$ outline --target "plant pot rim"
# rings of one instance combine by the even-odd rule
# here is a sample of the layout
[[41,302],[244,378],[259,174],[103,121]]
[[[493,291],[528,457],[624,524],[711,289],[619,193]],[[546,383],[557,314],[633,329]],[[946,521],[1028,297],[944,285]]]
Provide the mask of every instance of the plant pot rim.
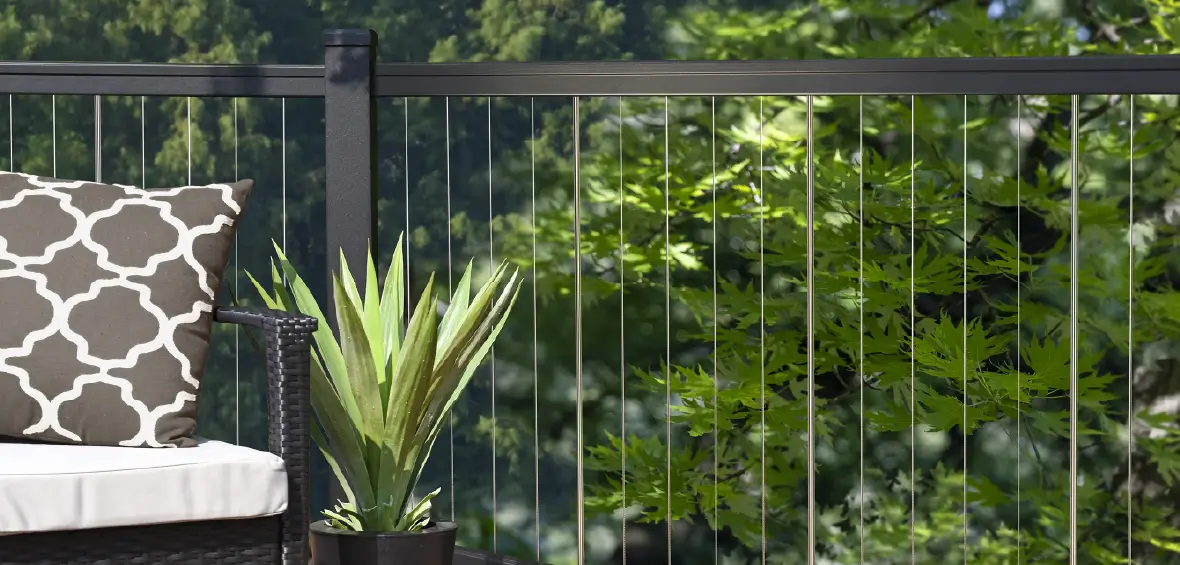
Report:
[[312,522],[309,529],[315,533],[325,535],[380,538],[391,538],[436,535],[442,535],[457,529],[458,525],[454,522],[432,522],[422,530],[413,532],[405,531],[357,531],[334,528],[329,525],[329,521],[325,519]]

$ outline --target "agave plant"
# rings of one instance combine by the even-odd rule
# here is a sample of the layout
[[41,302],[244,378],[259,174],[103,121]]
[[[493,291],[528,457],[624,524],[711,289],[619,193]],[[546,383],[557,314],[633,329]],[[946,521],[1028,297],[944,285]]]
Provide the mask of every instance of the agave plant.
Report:
[[378,290],[376,271],[371,256],[367,263],[363,298],[341,254],[341,274],[333,276],[335,309],[340,338],[338,343],[314,297],[276,243],[277,266],[272,259],[270,293],[251,274],[246,273],[268,307],[314,316],[320,323],[314,334],[311,375],[311,403],[319,426],[312,426],[312,437],[345,490],[346,499],[324,513],[333,527],[359,531],[418,531],[430,523],[430,500],[440,491],[436,490],[415,503],[411,496],[447,414],[490,349],[511,311],[521,280],[503,262],[472,298],[470,290],[471,263],[460,280],[440,323],[433,297],[433,273],[406,326],[404,322],[405,284],[402,259],[402,242],[400,238],[383,286]]

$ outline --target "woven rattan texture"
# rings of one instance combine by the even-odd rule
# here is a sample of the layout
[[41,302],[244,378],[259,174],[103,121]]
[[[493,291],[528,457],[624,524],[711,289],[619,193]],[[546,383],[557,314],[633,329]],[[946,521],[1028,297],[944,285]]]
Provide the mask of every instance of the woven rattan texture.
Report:
[[277,517],[256,519],[195,522],[137,527],[109,528],[89,530],[36,533],[0,537],[0,565],[88,565],[213,564],[279,564],[281,556],[279,541],[281,519]]

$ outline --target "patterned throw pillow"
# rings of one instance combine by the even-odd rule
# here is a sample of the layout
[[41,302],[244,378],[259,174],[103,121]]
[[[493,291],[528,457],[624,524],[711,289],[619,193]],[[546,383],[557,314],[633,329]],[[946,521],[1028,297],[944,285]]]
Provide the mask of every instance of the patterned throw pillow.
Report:
[[0,171],[0,435],[40,440],[100,445],[159,447],[192,447],[199,389],[209,346],[213,305],[220,286],[239,217],[253,181],[152,190],[82,181],[68,181]]

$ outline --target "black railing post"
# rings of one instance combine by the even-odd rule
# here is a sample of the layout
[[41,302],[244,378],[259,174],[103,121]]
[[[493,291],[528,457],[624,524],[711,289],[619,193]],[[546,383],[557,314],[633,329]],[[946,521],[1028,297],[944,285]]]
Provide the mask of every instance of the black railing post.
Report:
[[363,294],[365,255],[368,251],[377,252],[377,149],[375,92],[374,85],[377,36],[373,30],[331,30],[324,33],[325,57],[326,243],[329,270],[326,317],[335,331],[335,315],[332,303],[332,273],[340,273],[340,254],[342,250],[357,283],[358,289]]
[[[332,274],[340,272],[340,257],[342,249],[360,291],[364,293],[365,252],[377,253],[377,157],[376,112],[374,83],[377,36],[372,30],[331,30],[324,33],[325,59],[324,71],[325,89],[325,162],[326,246],[328,272],[325,315],[334,332],[338,333],[333,301]],[[330,471],[319,450],[313,450],[312,519],[319,519],[319,511],[331,506],[331,501],[345,499],[344,491]],[[314,479],[327,476],[326,482]]]

